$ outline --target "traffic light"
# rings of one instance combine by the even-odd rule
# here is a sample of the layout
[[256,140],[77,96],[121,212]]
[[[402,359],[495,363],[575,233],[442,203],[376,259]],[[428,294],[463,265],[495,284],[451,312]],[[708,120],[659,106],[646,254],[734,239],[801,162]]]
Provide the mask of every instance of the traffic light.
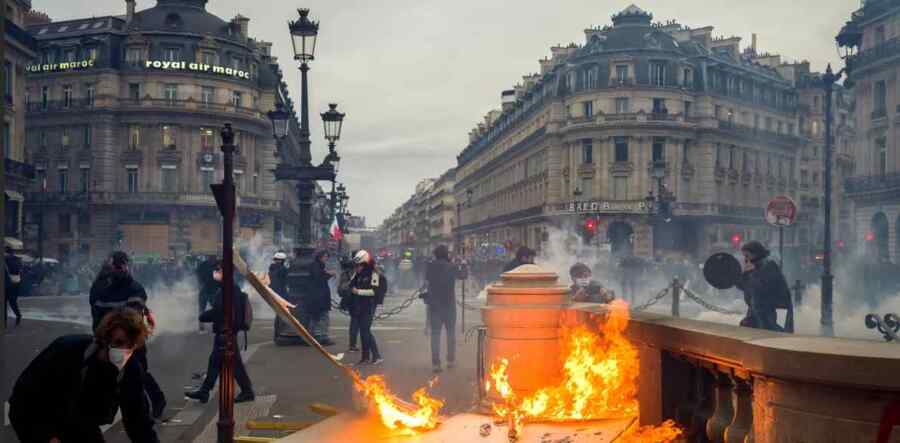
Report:
[[868,231],[865,235],[865,240],[869,242],[874,241],[875,237],[874,233],[872,231]]
[[740,233],[736,233],[731,236],[731,240],[732,246],[736,249],[737,249],[741,246],[742,237]]
[[584,220],[582,228],[583,228],[583,235],[586,243],[590,242],[595,236],[597,232],[598,226],[598,220],[592,217],[589,217]]

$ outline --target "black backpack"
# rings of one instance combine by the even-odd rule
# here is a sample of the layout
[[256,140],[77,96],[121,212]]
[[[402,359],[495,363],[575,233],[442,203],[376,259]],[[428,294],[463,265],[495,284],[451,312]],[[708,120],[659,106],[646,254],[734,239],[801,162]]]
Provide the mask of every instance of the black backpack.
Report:
[[375,299],[376,305],[383,305],[385,297],[388,290],[388,281],[386,277],[381,273],[373,270],[372,277],[373,283],[377,282],[377,286],[373,284],[375,291]]
[[237,302],[234,311],[234,329],[237,331],[248,331],[251,329],[253,320],[253,312],[252,305],[249,301],[248,295],[244,291],[239,291],[236,298]]

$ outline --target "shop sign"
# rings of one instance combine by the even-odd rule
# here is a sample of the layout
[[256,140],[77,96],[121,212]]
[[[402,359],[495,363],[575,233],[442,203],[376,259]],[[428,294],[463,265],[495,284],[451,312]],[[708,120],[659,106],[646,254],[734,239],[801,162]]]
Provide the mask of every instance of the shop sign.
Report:
[[251,76],[249,72],[228,67],[193,62],[179,61],[146,60],[145,64],[145,68],[149,68],[173,71],[186,71],[210,73],[219,75],[230,76],[250,80]]
[[652,204],[648,204],[645,200],[633,200],[629,201],[576,201],[555,205],[556,212],[571,213],[622,213],[645,214],[652,210]]
[[79,61],[43,64],[35,64],[26,66],[26,72],[32,73],[53,72],[93,68],[95,64],[93,59]]

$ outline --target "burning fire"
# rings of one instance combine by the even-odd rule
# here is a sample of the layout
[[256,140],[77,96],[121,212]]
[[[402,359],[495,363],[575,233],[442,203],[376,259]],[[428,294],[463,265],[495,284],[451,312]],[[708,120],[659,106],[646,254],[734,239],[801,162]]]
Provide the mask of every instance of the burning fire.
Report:
[[[627,303],[617,300],[611,304],[606,321],[600,324],[600,332],[596,333],[584,326],[563,330],[563,379],[558,385],[545,387],[523,397],[517,396],[510,384],[507,371],[509,362],[505,359],[491,365],[490,380],[486,382],[486,390],[494,389],[504,401],[492,405],[494,413],[507,419],[511,426],[511,434],[518,434],[525,421],[564,421],[620,418],[636,416],[639,411],[637,396],[637,379],[639,372],[639,359],[636,350],[623,334],[629,320]],[[670,441],[681,432],[671,423],[657,428],[642,428],[630,434],[631,441],[650,442]]]
[[[444,406],[443,402],[428,395],[425,387],[416,390],[412,396],[416,405],[408,404],[389,391],[382,375],[372,375],[357,384],[357,388],[375,405],[381,421],[387,428],[400,431],[405,434],[412,435],[433,429],[438,425],[439,411]],[[432,386],[435,380],[432,380],[428,387]]]

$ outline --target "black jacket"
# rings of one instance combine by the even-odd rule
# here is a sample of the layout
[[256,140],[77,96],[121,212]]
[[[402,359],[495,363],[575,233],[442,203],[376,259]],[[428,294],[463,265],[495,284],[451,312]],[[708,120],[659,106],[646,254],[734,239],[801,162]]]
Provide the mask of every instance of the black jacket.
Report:
[[[212,308],[200,314],[199,321],[203,323],[212,323],[214,333],[222,333],[224,329],[224,318],[225,320],[223,301],[223,292],[220,284],[212,304]],[[244,310],[244,304],[249,302],[247,294],[240,290],[240,288],[235,284],[233,292],[232,317],[232,332],[237,333],[238,319],[242,318]]]
[[305,294],[302,300],[302,306],[305,311],[310,314],[315,315],[331,310],[331,291],[329,285],[330,274],[326,271],[325,264],[318,260],[314,260],[309,266],[309,292]]
[[428,291],[427,302],[432,309],[447,309],[455,307],[455,282],[457,278],[458,270],[457,266],[445,260],[438,259],[428,264],[426,275],[426,279],[428,286]]
[[105,266],[91,286],[89,298],[94,330],[105,315],[115,309],[123,307],[131,307],[144,315],[147,311],[146,305],[147,297],[145,289],[129,274],[123,274],[112,272]]
[[377,304],[382,304],[387,290],[387,283],[384,277],[371,267],[367,267],[354,275],[350,284],[351,289],[357,289],[356,300],[373,300]]
[[206,294],[212,294],[217,290],[218,285],[213,278],[212,274],[215,269],[215,261],[207,259],[199,263],[195,271],[198,279],[198,283],[200,286],[200,291]]
[[778,265],[772,260],[767,258],[754,262],[754,270],[742,274],[741,279],[736,283],[737,288],[743,291],[745,300],[748,306],[748,317],[753,317],[754,312],[774,311],[776,309],[787,309],[787,314],[784,329],[788,332],[793,332],[793,308],[790,289]]
[[[140,386],[140,364],[133,358],[126,364],[125,371],[120,381],[119,372],[112,364],[95,358],[92,335],[71,335],[58,338],[45,349],[29,364],[16,381],[10,401],[10,417],[13,422],[32,424],[32,431],[45,433],[40,441],[49,441],[51,437],[57,437],[68,428],[90,426],[99,426],[112,423],[119,407],[122,406],[123,422],[130,439],[138,443],[158,442],[158,438],[152,427],[152,421],[133,416],[135,412],[145,411],[139,405],[123,404],[129,389],[126,385]],[[127,396],[135,401],[143,399],[139,397]]]
[[272,263],[269,267],[268,273],[270,281],[270,288],[280,296],[283,297],[287,296],[287,279],[288,269],[282,264]]

